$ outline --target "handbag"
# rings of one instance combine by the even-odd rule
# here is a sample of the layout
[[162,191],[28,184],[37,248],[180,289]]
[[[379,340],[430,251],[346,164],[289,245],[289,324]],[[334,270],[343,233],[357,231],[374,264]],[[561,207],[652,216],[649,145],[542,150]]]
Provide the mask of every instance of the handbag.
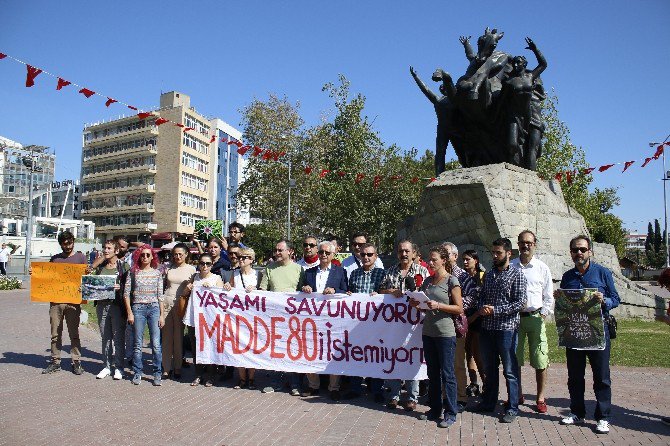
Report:
[[609,314],[605,320],[607,324],[610,337],[610,339],[616,339],[617,333],[617,329],[618,327],[616,319],[613,315]]
[[453,320],[457,338],[462,338],[466,336],[468,329],[468,320],[466,314],[462,313],[458,315],[452,315]]

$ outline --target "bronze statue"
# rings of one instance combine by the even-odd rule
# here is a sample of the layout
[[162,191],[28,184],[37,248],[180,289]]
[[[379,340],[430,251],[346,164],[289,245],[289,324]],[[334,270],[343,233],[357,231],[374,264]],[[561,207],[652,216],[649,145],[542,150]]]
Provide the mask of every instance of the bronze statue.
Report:
[[505,33],[487,28],[477,42],[477,54],[473,50],[468,37],[461,36],[459,39],[464,48],[466,57],[470,62],[465,74],[459,78],[455,85],[450,74],[438,68],[431,79],[441,83],[440,90],[443,96],[437,97],[420,79],[412,67],[410,71],[418,86],[434,105],[438,121],[437,131],[435,168],[438,176],[444,169],[447,144],[451,142],[459,161],[464,168],[503,162],[509,162],[535,171],[537,167],[537,160],[541,155],[541,141],[544,130],[541,113],[541,103],[546,97],[540,76],[548,64],[531,38],[526,38],[527,48],[535,54],[539,66],[532,70],[527,70],[527,62],[524,56],[513,57],[495,49]]

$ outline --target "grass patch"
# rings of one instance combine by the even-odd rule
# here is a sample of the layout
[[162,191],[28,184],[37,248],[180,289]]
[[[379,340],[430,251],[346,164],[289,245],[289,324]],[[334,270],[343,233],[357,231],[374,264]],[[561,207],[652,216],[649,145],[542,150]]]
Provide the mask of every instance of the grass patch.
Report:
[[[649,367],[663,367],[670,368],[670,356],[667,352],[667,344],[670,337],[670,326],[659,322],[652,322],[633,319],[631,320],[619,320],[617,338],[611,341],[611,357],[610,364],[618,366]],[[558,346],[558,336],[555,323],[547,323],[546,327],[549,347],[550,363],[566,363],[565,349]],[[528,357],[526,352],[526,364],[528,364]]]

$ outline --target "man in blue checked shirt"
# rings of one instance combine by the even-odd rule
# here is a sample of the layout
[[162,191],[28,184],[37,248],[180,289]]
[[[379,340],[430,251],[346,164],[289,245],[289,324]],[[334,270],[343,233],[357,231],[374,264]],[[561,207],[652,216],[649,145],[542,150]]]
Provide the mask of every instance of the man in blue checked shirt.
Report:
[[[351,272],[348,282],[348,290],[347,294],[358,293],[362,293],[377,294],[387,271],[383,269],[375,266],[378,257],[374,244],[366,243],[360,247],[360,255],[361,267],[356,269]],[[384,401],[383,393],[383,380],[376,378],[370,378],[370,391],[374,396],[374,401],[380,403]],[[362,393],[362,386],[363,378],[359,377],[352,377],[351,382],[351,390],[344,395],[342,399],[354,399],[359,397]]]
[[566,347],[566,354],[568,373],[568,384],[571,402],[570,407],[571,413],[561,420],[561,424],[568,425],[582,425],[586,414],[584,398],[586,358],[588,358],[593,372],[593,387],[597,403],[594,414],[597,424],[595,429],[596,433],[605,434],[609,432],[609,421],[611,409],[611,390],[610,367],[609,363],[611,346],[610,335],[606,321],[610,311],[620,305],[620,299],[615,287],[611,271],[604,267],[590,260],[592,254],[592,243],[589,237],[580,235],[570,241],[570,253],[576,268],[571,269],[564,273],[560,285],[560,289],[572,289],[595,288],[599,290],[593,294],[601,303],[606,344],[604,350],[577,350]]
[[487,379],[482,396],[482,401],[473,411],[478,412],[493,412],[498,401],[499,383],[499,365],[502,361],[504,375],[507,384],[509,401],[504,415],[500,421],[504,423],[512,423],[517,416],[519,396],[518,365],[516,355],[520,318],[519,313],[526,307],[526,278],[520,270],[509,265],[513,246],[508,238],[499,238],[492,243],[493,268],[485,274],[482,289],[480,293],[480,307],[478,311],[482,321],[480,336],[480,349]]

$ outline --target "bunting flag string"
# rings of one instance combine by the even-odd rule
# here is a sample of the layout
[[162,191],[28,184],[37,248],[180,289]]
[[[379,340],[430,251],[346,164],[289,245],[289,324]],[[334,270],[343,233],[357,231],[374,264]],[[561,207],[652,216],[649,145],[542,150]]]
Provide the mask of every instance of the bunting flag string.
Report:
[[[10,59],[25,66],[26,70],[25,86],[29,88],[35,85],[35,80],[41,73],[57,79],[56,90],[61,91],[66,87],[71,86],[79,88],[78,92],[87,98],[98,96],[105,99],[105,107],[109,107],[113,104],[118,104],[137,112],[137,119],[144,120],[155,116],[154,125],[159,126],[168,123],[180,128],[185,133],[197,130],[181,123],[175,122],[159,116],[153,112],[147,112],[139,111],[137,107],[100,93],[39,68],[4,53],[0,52],[0,60]],[[644,168],[653,160],[657,160],[663,155],[665,146],[670,146],[670,142],[665,142],[658,145],[654,154],[641,160],[632,160],[623,162],[607,164],[597,167],[590,167],[580,170],[574,169],[569,171],[555,172],[554,179],[560,182],[565,180],[567,184],[572,184],[576,177],[580,174],[584,176],[591,174],[596,170],[600,173],[604,172],[617,165],[624,165],[622,173],[626,172],[637,161],[641,162],[640,168]],[[265,161],[278,161],[282,157],[286,155],[286,151],[273,151],[231,139],[221,138],[221,142],[228,145],[236,145],[237,153],[243,156],[251,151],[250,156]],[[341,171],[333,171],[326,169],[319,169],[317,172],[320,179],[325,179],[334,174],[338,178],[342,179],[349,175],[354,176],[354,184],[360,184],[368,175],[363,173],[352,173]],[[392,175],[388,176],[374,175],[372,179],[373,188],[377,189],[385,178],[391,183],[396,183],[407,178],[400,175]],[[428,178],[413,177],[408,180],[413,184],[423,181],[434,182],[436,177]],[[310,175],[314,172],[314,168],[307,165],[304,169],[305,175]],[[216,141],[216,135],[211,135],[210,144]]]
[[[26,66],[26,75],[25,86],[29,88],[35,85],[35,80],[37,76],[43,73],[53,78],[57,79],[56,90],[60,91],[71,85],[80,89],[77,91],[88,99],[94,96],[98,96],[105,99],[105,107],[109,107],[116,103],[134,111],[138,111],[137,116],[139,120],[144,120],[151,117],[156,117],[155,124],[157,126],[168,123],[181,128],[184,133],[197,130],[192,127],[187,127],[181,123],[174,122],[150,112],[140,112],[137,107],[111,97],[100,93],[42,69],[33,66],[21,60],[0,52],[0,60],[7,58]],[[277,161],[287,153],[283,151],[273,151],[255,146],[253,146],[254,151],[251,156],[258,157],[263,160],[273,160]],[[217,138],[215,134],[210,136],[210,144],[215,142]],[[238,148],[238,153],[242,155],[246,154],[247,150],[241,150]],[[227,144],[232,144],[226,139],[222,138],[221,142]],[[240,147],[244,145],[240,142],[238,147]]]

